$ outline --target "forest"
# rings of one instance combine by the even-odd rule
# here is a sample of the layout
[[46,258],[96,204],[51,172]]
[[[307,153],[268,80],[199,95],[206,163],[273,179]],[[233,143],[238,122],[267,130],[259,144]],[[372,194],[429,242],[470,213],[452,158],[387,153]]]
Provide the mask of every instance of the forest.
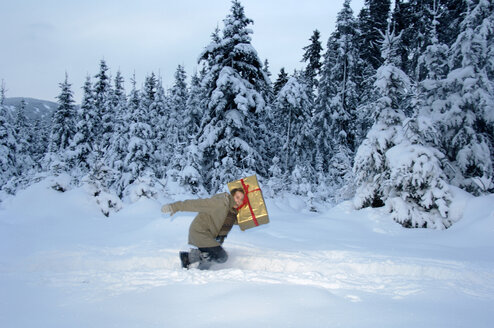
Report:
[[[304,197],[309,207],[318,202],[333,204],[352,198],[356,208],[386,206],[393,219],[404,227],[446,229],[455,223],[450,214],[451,188],[460,188],[476,196],[494,192],[493,169],[494,151],[494,4],[488,0],[429,0],[413,1],[367,0],[358,14],[352,11],[349,0],[345,0],[329,39],[322,40],[318,29],[308,36],[300,70],[271,72],[268,60],[251,45],[254,23],[239,0],[233,0],[221,27],[212,31],[210,43],[204,46],[193,75],[188,76],[182,64],[177,66],[172,87],[165,88],[159,75],[150,73],[142,86],[137,85],[132,75],[132,90],[125,90],[121,71],[112,72],[104,59],[94,75],[88,75],[84,86],[72,86],[69,71],[59,85],[58,106],[49,123],[27,120],[22,104],[12,111],[4,105],[6,86],[2,83],[0,97],[0,200],[44,178],[50,178],[54,189],[62,192],[83,184],[107,216],[142,197],[153,198],[162,193],[190,193],[200,197],[223,191],[228,182],[256,173],[265,194],[271,197],[288,193]],[[80,87],[85,91],[79,106],[74,98],[73,90]]]

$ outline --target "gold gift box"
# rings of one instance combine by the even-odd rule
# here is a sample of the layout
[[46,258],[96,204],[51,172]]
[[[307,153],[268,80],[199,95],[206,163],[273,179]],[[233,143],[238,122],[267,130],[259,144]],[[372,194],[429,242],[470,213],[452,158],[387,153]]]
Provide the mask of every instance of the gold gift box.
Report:
[[269,223],[268,213],[262,193],[258,183],[256,175],[254,175],[227,183],[228,187],[230,191],[235,188],[242,188],[244,191],[244,203],[238,210],[237,218],[240,229],[243,231],[260,225]]

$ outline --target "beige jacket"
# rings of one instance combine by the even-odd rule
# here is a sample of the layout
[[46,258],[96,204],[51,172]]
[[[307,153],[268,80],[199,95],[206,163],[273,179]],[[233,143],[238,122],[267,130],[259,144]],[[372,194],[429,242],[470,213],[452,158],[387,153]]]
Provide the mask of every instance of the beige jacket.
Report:
[[[218,235],[227,217],[229,211],[237,214],[234,200],[230,193],[226,192],[222,192],[214,195],[210,198],[198,199],[192,199],[171,203],[170,205],[174,211],[178,211],[199,212],[189,227],[189,238],[188,243],[199,247],[213,247],[221,245],[215,239]],[[238,225],[238,222],[233,223]]]

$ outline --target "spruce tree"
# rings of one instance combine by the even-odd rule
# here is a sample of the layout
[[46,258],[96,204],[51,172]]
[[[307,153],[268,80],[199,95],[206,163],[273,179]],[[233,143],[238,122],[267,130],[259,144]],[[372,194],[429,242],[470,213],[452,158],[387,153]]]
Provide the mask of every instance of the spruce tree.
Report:
[[24,98],[20,101],[20,105],[16,107],[15,115],[14,128],[16,143],[16,166],[18,175],[24,175],[33,169],[34,165],[31,152],[31,145],[33,141],[31,138],[31,134],[29,133],[31,128],[28,120],[25,113],[26,107],[26,102]]
[[201,80],[197,73],[192,76],[190,84],[190,93],[189,91],[186,107],[186,112],[184,116],[184,127],[189,131],[189,135],[195,138],[199,130],[199,129],[205,108],[204,107],[205,97],[204,93],[205,91],[201,84]]
[[364,6],[359,13],[359,21],[358,19],[360,33],[359,42],[360,56],[364,61],[366,63],[371,65],[375,70],[383,63],[380,53],[379,42],[381,39],[380,33],[386,32],[387,21],[389,14],[391,2],[390,0],[365,0]]
[[320,32],[316,29],[309,40],[310,44],[304,47],[303,50],[305,51],[301,62],[308,62],[304,72],[307,82],[308,87],[313,91],[317,87],[318,83],[318,76],[322,65],[321,61],[321,57],[322,47],[320,39]]
[[170,115],[169,108],[168,99],[162,83],[162,78],[159,76],[157,83],[155,98],[153,107],[157,113],[157,117],[153,125],[155,136],[155,148],[156,146],[155,155],[156,169],[155,171],[157,178],[161,179],[165,177],[168,171],[167,168],[170,163],[170,145],[168,142],[168,127]]
[[188,165],[184,160],[184,151],[189,142],[190,132],[183,123],[185,123],[184,118],[186,114],[186,108],[187,104],[188,92],[186,81],[186,74],[183,66],[179,65],[174,75],[175,79],[174,83],[169,92],[169,96],[168,103],[170,116],[169,123],[167,126],[169,148],[171,159],[168,167],[168,171],[176,181],[178,178],[178,174]]
[[[320,169],[318,183],[322,186],[331,185],[332,189],[339,188],[349,183],[353,156],[356,146],[356,110],[358,103],[358,98],[355,80],[357,60],[356,40],[357,36],[356,24],[349,0],[345,0],[342,10],[338,13],[335,31],[331,35],[328,41],[319,86],[319,90],[315,108],[314,125],[317,131],[316,140],[316,161],[315,166]],[[339,194],[336,190],[332,192]]]
[[48,152],[45,163],[47,164],[52,172],[58,174],[69,169],[67,161],[67,152],[74,136],[76,132],[76,111],[73,98],[73,92],[71,89],[71,85],[68,81],[68,76],[66,72],[64,82],[60,83],[59,84],[61,91],[57,97],[58,101],[58,106],[53,116]]
[[77,169],[82,174],[89,172],[89,170],[95,163],[93,148],[95,147],[95,134],[94,136],[96,122],[99,120],[95,106],[95,100],[90,76],[88,74],[83,89],[83,96],[81,105],[77,116],[77,120],[75,128],[76,132],[71,143],[71,150],[69,154],[69,159],[71,166]]
[[140,197],[142,194],[134,188],[126,189],[133,186],[139,189],[142,179],[148,180],[149,183],[154,183],[154,174],[152,164],[154,161],[154,133],[152,128],[149,124],[149,107],[150,101],[154,96],[154,92],[151,83],[152,76],[148,76],[142,95],[135,88],[135,81],[130,97],[128,121],[129,127],[128,134],[124,139],[128,141],[126,154],[122,164],[123,174],[119,182],[119,190],[123,196],[131,197],[132,201],[136,191]]
[[444,84],[448,97],[445,105],[446,109],[442,118],[441,133],[445,150],[449,160],[454,163],[456,174],[451,177],[452,183],[477,194],[493,188],[493,141],[494,105],[493,86],[488,74],[488,65],[491,65],[494,44],[492,29],[494,25],[494,8],[492,2],[485,0],[467,1],[468,7],[467,13],[460,25],[460,33],[451,48],[449,65],[450,71]]
[[375,91],[379,96],[374,112],[375,122],[362,144],[358,149],[355,160],[354,171],[358,188],[355,199],[355,204],[358,208],[370,206],[378,206],[384,202],[395,221],[409,228],[448,228],[452,223],[449,214],[449,206],[451,198],[447,184],[439,162],[441,155],[438,151],[419,142],[420,138],[405,130],[402,123],[407,121],[403,107],[403,99],[410,90],[410,78],[399,68],[400,58],[397,45],[400,38],[390,32],[389,27],[387,33],[383,35],[382,48],[382,56],[385,62],[377,71],[375,86]]
[[268,160],[263,154],[265,150],[261,145],[265,135],[265,126],[259,123],[259,118],[266,105],[266,101],[263,94],[267,83],[262,63],[251,43],[251,36],[252,30],[247,27],[254,22],[245,16],[243,6],[235,0],[232,3],[231,11],[224,21],[224,28],[220,37],[218,33],[213,34],[212,43],[208,45],[200,56],[200,60],[207,65],[207,73],[202,82],[206,89],[207,105],[207,111],[199,133],[199,146],[203,152],[204,171],[206,175],[205,179],[208,183],[207,188],[210,192],[224,188],[225,183],[256,172],[263,176],[267,176]]
[[127,117],[127,97],[124,86],[124,79],[120,71],[117,71],[114,81],[114,87],[111,100],[114,116],[112,119],[113,131],[111,137],[109,149],[106,156],[106,162],[109,167],[117,171],[121,169],[122,162],[125,155],[125,151],[127,142],[123,137],[128,128],[126,119]]
[[284,67],[282,67],[274,84],[273,90],[275,95],[276,96],[286,83],[288,80],[288,75],[285,70]]
[[111,85],[111,78],[109,74],[109,69],[105,61],[103,58],[100,62],[99,72],[94,76],[96,80],[93,87],[94,97],[94,107],[96,111],[98,119],[95,121],[94,132],[97,144],[100,148],[105,149],[108,147],[113,130],[112,123],[113,113],[113,109],[111,105],[112,92]]
[[38,172],[42,169],[42,160],[46,153],[48,148],[50,130],[47,122],[40,118],[36,118],[34,122],[31,126],[31,131],[30,131],[32,143],[31,146],[31,152],[35,167]]
[[15,149],[16,142],[15,137],[15,132],[11,122],[7,107],[4,105],[5,93],[5,85],[2,80],[0,96],[0,186],[3,186],[10,178],[16,174],[15,165],[16,164]]
[[305,178],[309,183],[313,170],[311,166],[312,161],[313,139],[311,124],[310,102],[310,98],[309,94],[310,90],[304,82],[305,78],[293,76],[280,91],[275,102],[275,119],[281,127],[280,131],[280,135],[282,142],[282,147],[279,152],[282,156],[281,160],[284,171],[287,175],[291,175],[297,165],[299,169],[301,178]]

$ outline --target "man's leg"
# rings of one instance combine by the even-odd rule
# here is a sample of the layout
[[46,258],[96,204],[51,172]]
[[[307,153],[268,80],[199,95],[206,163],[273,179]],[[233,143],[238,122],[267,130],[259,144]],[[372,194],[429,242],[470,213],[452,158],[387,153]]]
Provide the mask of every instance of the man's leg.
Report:
[[198,248],[201,253],[201,261],[198,267],[198,268],[202,270],[207,269],[211,266],[212,262],[221,263],[227,262],[228,256],[225,250],[220,246],[214,246],[216,247],[212,247]]

